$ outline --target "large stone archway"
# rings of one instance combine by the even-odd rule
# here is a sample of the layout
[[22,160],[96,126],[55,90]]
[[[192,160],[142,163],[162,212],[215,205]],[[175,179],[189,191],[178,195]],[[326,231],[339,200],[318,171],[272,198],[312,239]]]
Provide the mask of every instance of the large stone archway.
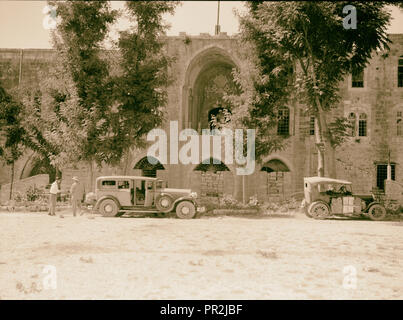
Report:
[[182,122],[182,129],[189,128],[196,130],[200,133],[202,129],[209,129],[209,112],[213,109],[221,108],[230,109],[223,97],[224,93],[235,93],[239,90],[233,80],[232,72],[234,68],[238,68],[238,66],[228,52],[221,48],[217,47],[210,47],[199,53],[191,60],[187,69],[183,89],[183,101],[181,110]]

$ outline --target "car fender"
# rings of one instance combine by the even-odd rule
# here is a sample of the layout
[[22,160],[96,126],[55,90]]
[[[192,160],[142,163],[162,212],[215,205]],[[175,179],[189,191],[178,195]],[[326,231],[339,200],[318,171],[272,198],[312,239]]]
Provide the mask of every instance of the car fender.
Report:
[[172,210],[175,210],[177,205],[181,202],[184,201],[189,201],[193,203],[196,208],[197,208],[197,205],[193,198],[188,196],[184,196],[179,198],[174,201],[174,205]]
[[375,202],[372,202],[365,208],[364,213],[367,213],[370,208],[374,205],[376,204],[380,205],[384,207],[385,206],[381,203],[377,201],[373,201]]
[[94,207],[94,210],[98,210],[98,208],[101,202],[106,199],[112,199],[117,205],[119,209],[121,207],[119,202],[117,198],[113,196],[107,195],[109,196],[103,196],[99,199],[97,201]]

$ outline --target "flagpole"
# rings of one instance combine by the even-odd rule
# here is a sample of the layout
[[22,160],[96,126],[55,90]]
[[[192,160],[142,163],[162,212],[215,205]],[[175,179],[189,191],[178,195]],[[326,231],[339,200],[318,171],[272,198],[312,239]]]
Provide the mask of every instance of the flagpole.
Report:
[[218,1],[217,14],[217,23],[215,27],[215,35],[219,35],[220,31],[219,19],[220,11],[220,1]]

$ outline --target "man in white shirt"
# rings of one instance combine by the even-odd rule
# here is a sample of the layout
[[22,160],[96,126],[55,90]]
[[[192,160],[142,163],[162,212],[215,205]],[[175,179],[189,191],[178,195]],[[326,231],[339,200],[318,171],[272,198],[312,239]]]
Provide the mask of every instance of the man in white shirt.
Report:
[[49,215],[53,216],[57,215],[55,214],[56,210],[56,206],[57,194],[60,193],[59,185],[61,181],[61,180],[58,176],[55,181],[52,184],[49,191]]

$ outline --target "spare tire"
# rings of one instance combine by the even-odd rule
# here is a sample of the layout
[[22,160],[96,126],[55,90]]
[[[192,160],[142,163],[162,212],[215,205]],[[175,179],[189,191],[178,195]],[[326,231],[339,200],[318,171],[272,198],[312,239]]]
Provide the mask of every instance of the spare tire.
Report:
[[156,199],[156,208],[161,212],[168,212],[172,211],[173,205],[173,199],[168,195],[162,195]]

